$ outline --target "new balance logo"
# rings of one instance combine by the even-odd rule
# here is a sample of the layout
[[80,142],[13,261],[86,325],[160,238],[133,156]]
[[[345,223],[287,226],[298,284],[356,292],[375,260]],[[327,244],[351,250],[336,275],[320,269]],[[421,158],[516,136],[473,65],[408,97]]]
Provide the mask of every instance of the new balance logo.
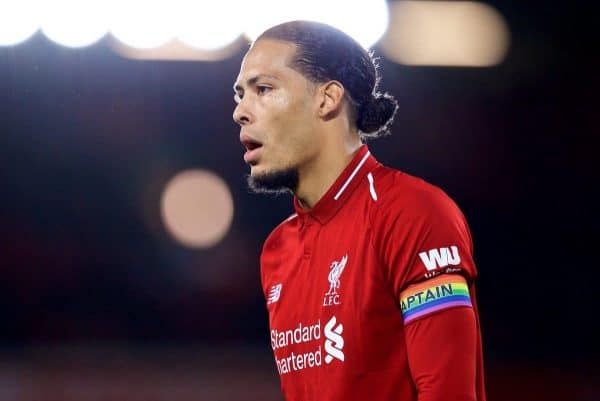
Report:
[[450,246],[450,248],[446,247],[439,248],[430,250],[426,252],[419,253],[419,256],[424,264],[427,270],[430,271],[450,265],[456,265],[460,264],[461,260],[459,255],[457,246]]
[[332,362],[334,358],[339,360],[343,362],[344,360],[344,352],[343,354],[344,340],[341,335],[343,332],[343,326],[341,323],[336,326],[336,318],[334,315],[326,324],[324,328],[324,334],[326,338],[325,343],[325,350],[327,354],[325,357],[325,362],[328,364]]
[[274,303],[278,301],[281,295],[282,285],[280,282],[279,284],[273,285],[270,290],[269,293],[267,303],[268,304]]

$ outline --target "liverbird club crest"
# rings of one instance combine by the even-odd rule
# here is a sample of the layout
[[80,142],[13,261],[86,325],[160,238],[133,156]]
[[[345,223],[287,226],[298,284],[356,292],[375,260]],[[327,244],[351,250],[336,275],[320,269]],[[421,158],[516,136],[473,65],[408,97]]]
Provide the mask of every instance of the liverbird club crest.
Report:
[[337,261],[333,261],[330,266],[330,270],[328,276],[328,280],[330,285],[329,290],[325,293],[323,302],[323,306],[340,305],[341,303],[340,295],[338,291],[340,287],[340,277],[344,270],[348,259],[347,253],[341,260]]

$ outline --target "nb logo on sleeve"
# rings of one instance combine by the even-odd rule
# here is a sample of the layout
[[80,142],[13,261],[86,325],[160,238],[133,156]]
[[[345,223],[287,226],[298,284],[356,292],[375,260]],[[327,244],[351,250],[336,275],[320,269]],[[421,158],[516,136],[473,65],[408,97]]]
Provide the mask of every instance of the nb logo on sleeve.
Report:
[[325,342],[325,350],[327,354],[325,357],[325,362],[328,364],[332,362],[334,358],[344,362],[344,355],[343,351],[344,344],[344,340],[341,334],[343,333],[343,326],[341,323],[336,326],[336,318],[334,315],[326,324],[324,328]]
[[446,247],[439,248],[435,248],[428,251],[419,253],[419,256],[424,264],[427,270],[430,271],[450,265],[456,265],[460,264],[461,260],[459,255],[457,246],[450,246],[450,248]]

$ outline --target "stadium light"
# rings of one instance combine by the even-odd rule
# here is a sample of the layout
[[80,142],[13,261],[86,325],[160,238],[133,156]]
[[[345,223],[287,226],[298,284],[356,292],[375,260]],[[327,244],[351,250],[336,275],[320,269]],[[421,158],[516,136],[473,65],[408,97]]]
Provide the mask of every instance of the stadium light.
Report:
[[111,16],[109,24],[109,30],[116,39],[131,47],[146,49],[155,48],[163,45],[175,37],[175,28],[178,21],[176,19],[176,10],[168,2],[148,2],[144,0],[129,0]]
[[176,13],[175,17],[177,21],[175,28],[174,36],[183,43],[195,48],[203,50],[215,50],[223,48],[231,44],[241,35],[240,22],[242,15],[237,9],[240,2],[229,0],[221,0],[216,4],[209,6],[198,6],[198,2],[194,0],[175,0],[171,5]]
[[176,39],[174,39],[161,46],[150,49],[142,49],[129,47],[116,40],[110,40],[107,42],[109,47],[118,54],[126,58],[141,60],[161,60],[166,61],[170,60],[185,61],[220,61],[228,58],[240,51],[240,47],[245,44],[240,40],[235,41],[227,46],[216,49],[206,50],[192,47]]
[[386,32],[388,21],[388,7],[385,0],[362,1],[358,0],[308,0],[291,2],[283,7],[279,0],[259,0],[245,3],[247,17],[243,26],[246,35],[253,40],[268,27],[290,20],[308,20],[326,23],[342,30],[354,38],[365,48],[372,46]]
[[18,44],[26,40],[34,34],[39,28],[39,13],[34,0],[23,0],[19,2],[14,1],[12,5],[3,5],[0,14],[0,46],[9,46]]
[[227,185],[222,178],[211,172],[199,169],[182,171],[171,179],[165,188],[161,200],[161,214],[164,225],[169,233],[180,243],[190,248],[206,248],[214,246],[223,238],[230,228],[233,216],[233,202],[231,194]]
[[[256,0],[241,3],[242,12],[245,17],[241,24],[241,28],[246,36],[251,40],[255,40],[260,34],[268,28],[286,21],[302,18],[302,5],[300,1],[292,1],[282,6],[281,1],[275,0]],[[260,13],[260,18],[257,17],[257,13]]]
[[96,42],[104,36],[107,32],[107,15],[108,9],[103,7],[78,0],[54,0],[43,5],[42,10],[43,11],[42,32],[51,40],[66,47],[82,47],[90,45]]
[[415,65],[462,66],[483,67],[490,66],[500,63],[506,55],[510,39],[510,35],[506,22],[500,13],[490,6],[482,3],[467,1],[403,1],[390,3],[391,20],[389,29],[382,43],[382,50],[389,59],[404,64]]
[[[323,16],[322,22],[328,23],[342,30],[351,36],[360,43],[363,47],[368,48],[372,47],[385,33],[388,27],[389,19],[389,8],[387,2],[384,0],[361,1],[357,0],[339,0],[323,2],[322,0],[318,0],[319,6],[315,5],[314,10],[319,10],[319,14]],[[325,12],[321,11],[325,6]],[[316,3],[318,1],[310,0]]]
[[18,4],[7,8],[0,13],[0,45],[13,45],[25,40],[39,28],[51,40],[67,47],[82,47],[95,43],[108,33],[122,46],[111,46],[127,57],[128,49],[135,50],[135,58],[144,58],[144,50],[156,50],[148,53],[150,58],[195,60],[202,59],[214,59],[230,52],[223,51],[235,43],[243,33],[252,39],[269,27],[285,21],[303,19],[323,22],[337,27],[351,35],[365,47],[371,46],[385,33],[388,22],[388,7],[385,0],[307,0],[299,1],[277,0],[223,0],[211,5],[195,0],[146,1],[142,0],[106,0],[102,1],[58,0],[43,2],[36,0],[23,0]]

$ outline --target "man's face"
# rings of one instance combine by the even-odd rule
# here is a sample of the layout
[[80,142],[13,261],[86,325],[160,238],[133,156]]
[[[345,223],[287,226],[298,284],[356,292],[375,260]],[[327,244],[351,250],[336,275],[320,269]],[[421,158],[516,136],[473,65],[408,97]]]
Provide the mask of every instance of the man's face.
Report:
[[291,68],[290,63],[295,52],[295,45],[287,42],[264,39],[256,42],[245,56],[235,86],[237,106],[234,111],[233,118],[241,126],[240,139],[246,150],[243,158],[251,167],[251,179],[258,180],[292,171],[297,175],[300,170],[316,156],[320,146],[316,128],[318,106],[316,100],[315,85],[297,71]]

